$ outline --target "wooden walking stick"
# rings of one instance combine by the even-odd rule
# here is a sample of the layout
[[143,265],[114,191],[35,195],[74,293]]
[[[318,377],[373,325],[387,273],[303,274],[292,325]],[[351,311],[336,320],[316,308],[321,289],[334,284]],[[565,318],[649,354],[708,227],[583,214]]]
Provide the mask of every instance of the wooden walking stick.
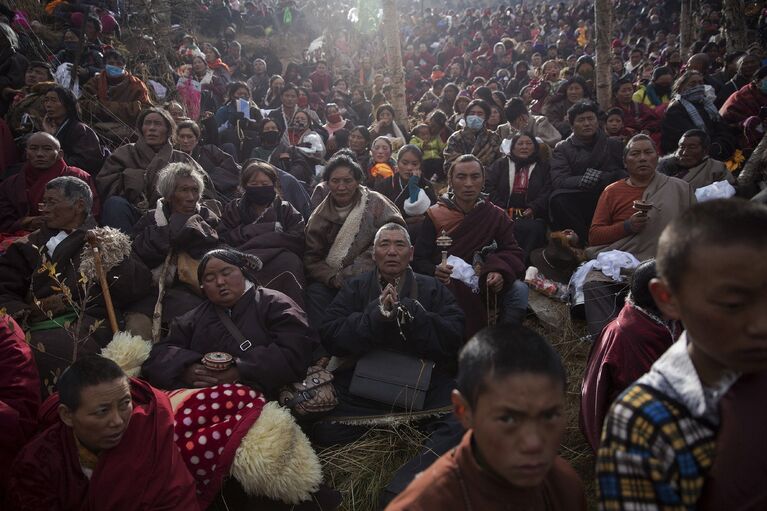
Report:
[[86,239],[93,254],[94,264],[95,269],[103,295],[106,307],[109,323],[112,330],[113,334],[118,332],[118,326],[115,312],[105,272],[103,268],[97,237],[94,232],[90,231],[86,235]]
[[152,319],[152,344],[159,342],[160,334],[162,314],[163,305],[162,304],[165,292],[165,285],[166,275],[172,259],[173,257],[173,250],[171,249],[167,255],[163,264],[158,285],[159,289],[158,298],[154,308]]

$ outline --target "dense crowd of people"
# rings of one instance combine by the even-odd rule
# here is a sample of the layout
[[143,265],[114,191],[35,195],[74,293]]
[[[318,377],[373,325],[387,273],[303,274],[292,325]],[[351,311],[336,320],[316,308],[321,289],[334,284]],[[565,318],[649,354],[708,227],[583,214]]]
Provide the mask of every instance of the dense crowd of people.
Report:
[[[517,5],[399,2],[399,23],[404,81],[402,92],[383,50],[388,23],[370,3],[284,0],[205,0],[172,5],[168,20],[110,0],[51,0],[34,13],[0,4],[0,419],[0,498],[11,510],[72,509],[335,509],[340,494],[324,483],[315,447],[352,444],[376,425],[410,423],[425,434],[421,452],[393,473],[379,500],[386,509],[587,509],[581,478],[558,454],[567,421],[564,413],[567,379],[583,380],[579,426],[595,456],[599,509],[760,509],[767,505],[763,406],[757,400],[767,386],[767,56],[767,10],[750,12],[746,47],[735,47],[718,1],[705,3],[694,13],[692,46],[680,48],[680,6],[675,2],[620,0],[614,6],[608,105],[598,103],[593,3]],[[532,291],[566,302],[573,317],[584,319],[592,347],[584,374],[566,374],[561,357],[540,334],[524,326]],[[283,54],[287,40],[307,45],[301,56]],[[153,36],[139,24],[174,24]],[[394,104],[404,92],[406,116]]]

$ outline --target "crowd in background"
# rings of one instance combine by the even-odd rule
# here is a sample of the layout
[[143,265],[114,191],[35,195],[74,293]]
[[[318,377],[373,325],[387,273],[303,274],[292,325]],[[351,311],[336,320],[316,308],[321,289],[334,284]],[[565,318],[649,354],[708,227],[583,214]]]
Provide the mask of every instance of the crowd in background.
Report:
[[[153,12],[130,2],[103,0],[51,0],[37,10],[0,3],[0,307],[25,334],[37,368],[35,386],[47,398],[76,354],[96,353],[111,342],[114,326],[153,343],[138,371],[149,383],[164,391],[246,384],[262,401],[280,400],[281,389],[337,359],[358,360],[382,347],[433,361],[434,370],[423,407],[429,414],[427,452],[397,472],[381,502],[387,503],[436,458],[461,442],[462,424],[443,410],[450,406],[460,348],[485,327],[500,323],[517,329],[528,315],[529,288],[568,302],[572,315],[584,318],[593,350],[584,377],[580,427],[599,459],[597,470],[601,501],[644,503],[644,496],[617,489],[619,426],[612,421],[599,439],[611,404],[681,336],[684,327],[650,288],[654,280],[682,275],[687,268],[655,265],[663,234],[700,202],[735,197],[757,203],[767,202],[767,8],[748,6],[746,46],[736,48],[724,25],[722,2],[704,2],[693,12],[691,46],[681,49],[679,2],[618,0],[610,40],[610,105],[598,104],[593,2],[518,4],[397,2],[406,113],[397,107],[396,77],[385,53],[389,25],[376,1],[224,0],[169,2],[166,11]],[[375,417],[392,409],[356,392],[354,363],[334,369],[340,403],[327,420],[303,426],[316,445],[348,443],[367,429],[346,424],[341,418]],[[93,231],[110,263],[81,278]],[[237,363],[217,373],[200,361],[212,352],[230,353]],[[195,475],[200,503],[211,504],[208,475]],[[93,295],[101,272],[112,297]],[[701,493],[685,489],[680,500],[694,503]],[[645,343],[638,352],[625,347],[637,337]],[[660,483],[650,500],[669,497]],[[564,385],[557,368],[542,371]],[[566,490],[580,499],[584,491],[577,485]],[[561,466],[563,479],[576,477]],[[676,476],[664,474],[669,489]]]

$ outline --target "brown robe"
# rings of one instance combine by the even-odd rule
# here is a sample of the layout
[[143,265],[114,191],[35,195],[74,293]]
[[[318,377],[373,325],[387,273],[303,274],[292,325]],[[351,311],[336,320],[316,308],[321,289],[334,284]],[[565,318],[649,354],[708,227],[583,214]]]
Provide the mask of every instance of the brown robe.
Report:
[[[187,163],[199,168],[193,158],[185,153],[174,150],[169,141],[157,152],[146,143],[143,137],[139,137],[138,142],[124,145],[115,150],[105,162],[100,172],[96,178],[96,185],[103,202],[113,195],[123,196],[142,212],[154,207],[156,202],[160,197],[156,187],[158,174],[167,164],[176,162]],[[206,183],[205,195],[209,197],[209,191]]]
[[83,85],[82,96],[79,102],[83,112],[83,120],[88,124],[93,125],[100,122],[112,123],[117,119],[131,128],[135,126],[138,115],[144,109],[152,106],[147,87],[140,79],[130,74],[126,74],[120,82],[114,85],[110,84],[105,72],[101,72]]
[[311,361],[313,352],[318,343],[315,335],[308,325],[305,313],[283,293],[258,286],[250,289],[229,309],[224,311],[246,339],[251,341],[251,346],[242,346],[241,341],[236,340],[219,318],[214,304],[208,300],[175,320],[166,339],[154,345],[149,357],[142,367],[142,375],[156,387],[164,389],[184,388],[186,384],[182,380],[183,374],[188,365],[199,362],[206,353],[216,351],[228,353],[235,358],[241,381],[266,393],[272,399],[281,386],[304,379]]
[[545,479],[539,486],[531,488],[515,487],[479,466],[473,453],[472,439],[473,431],[469,430],[464,436],[459,446],[439,458],[433,465],[423,472],[387,507],[385,511],[473,511],[514,510],[537,511],[585,511],[587,507],[583,485],[574,470],[561,458],[557,456]]

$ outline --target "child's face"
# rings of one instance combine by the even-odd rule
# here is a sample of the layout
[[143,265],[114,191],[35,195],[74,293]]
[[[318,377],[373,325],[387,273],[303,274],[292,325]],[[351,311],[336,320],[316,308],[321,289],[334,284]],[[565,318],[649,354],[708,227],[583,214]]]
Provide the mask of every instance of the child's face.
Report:
[[422,127],[417,130],[417,132],[416,136],[422,140],[424,141],[428,141],[431,137],[431,135],[430,131],[428,127]]
[[767,263],[763,248],[743,244],[723,246],[707,244],[693,247],[677,290],[671,290],[665,282],[657,279],[652,281],[650,289],[657,304],[666,317],[681,320],[684,324],[691,342],[690,353],[693,361],[704,360],[705,366],[747,373],[767,370],[767,271]]
[[453,397],[458,417],[467,429],[472,428],[475,444],[485,465],[510,484],[521,487],[533,487],[542,483],[555,459],[566,424],[564,413],[564,390],[562,384],[547,375],[538,373],[521,373],[498,378],[487,383],[474,408],[470,408],[455,390]]
[[618,136],[623,129],[623,121],[621,117],[617,115],[613,115],[608,117],[605,124],[605,128],[608,135],[613,136]]

